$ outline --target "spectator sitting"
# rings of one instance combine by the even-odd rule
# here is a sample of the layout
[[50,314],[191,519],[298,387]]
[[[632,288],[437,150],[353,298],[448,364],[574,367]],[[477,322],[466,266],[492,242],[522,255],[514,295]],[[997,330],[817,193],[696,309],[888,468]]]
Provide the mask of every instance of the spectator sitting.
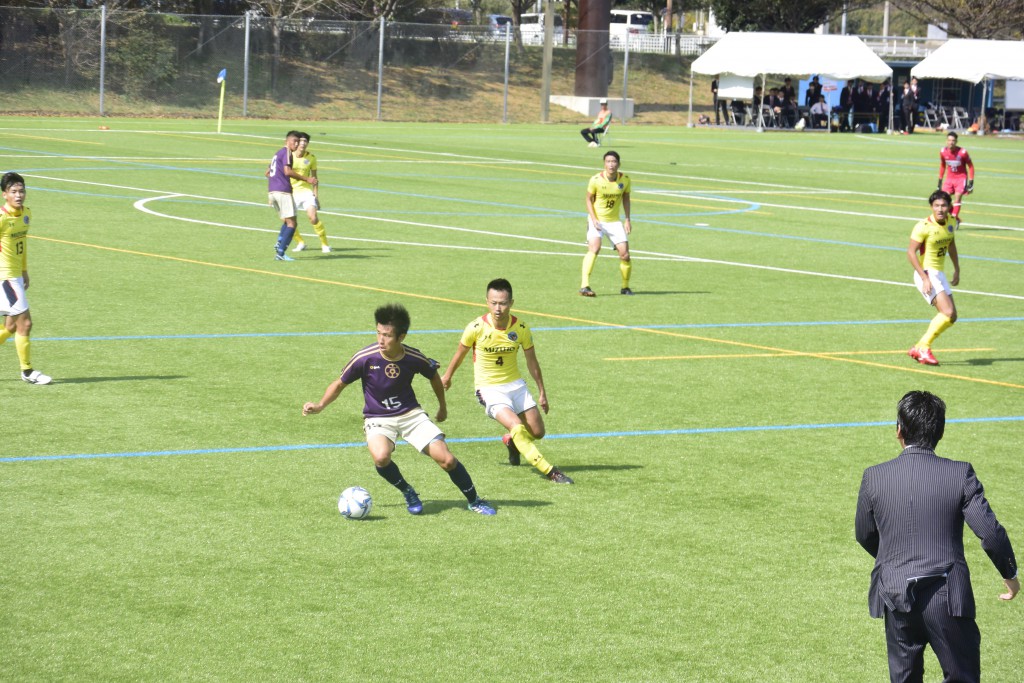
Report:
[[819,97],[822,95],[822,85],[820,84],[818,76],[814,76],[808,85],[805,102],[806,106],[811,107],[819,101]]
[[742,126],[745,122],[745,115],[746,111],[745,106],[742,100],[733,99],[731,103],[731,107],[736,123]]
[[756,117],[761,108],[764,101],[762,90],[761,86],[755,86],[751,104],[751,110]]
[[792,84],[792,79],[787,76],[784,80],[784,84],[780,90],[780,96],[784,101],[787,97],[795,103],[797,98],[795,89]]
[[775,107],[774,111],[781,127],[792,128],[795,126],[798,116],[797,106],[790,96],[784,95],[782,101],[779,106]]
[[818,101],[811,106],[810,110],[812,126],[813,128],[828,127],[829,108],[825,100],[824,95],[818,95]]
[[608,108],[608,100],[603,98],[599,102],[601,108],[591,127],[582,129],[581,134],[588,143],[590,147],[596,147],[600,146],[599,140],[596,136],[604,133],[612,118],[612,114]]

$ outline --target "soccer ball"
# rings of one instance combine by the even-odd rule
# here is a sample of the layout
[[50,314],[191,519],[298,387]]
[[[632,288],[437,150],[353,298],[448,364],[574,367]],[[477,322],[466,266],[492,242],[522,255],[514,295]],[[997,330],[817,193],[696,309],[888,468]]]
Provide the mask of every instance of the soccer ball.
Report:
[[338,501],[338,508],[341,515],[348,519],[362,519],[368,516],[372,508],[372,499],[368,491],[361,487],[356,486],[345,489],[341,494]]

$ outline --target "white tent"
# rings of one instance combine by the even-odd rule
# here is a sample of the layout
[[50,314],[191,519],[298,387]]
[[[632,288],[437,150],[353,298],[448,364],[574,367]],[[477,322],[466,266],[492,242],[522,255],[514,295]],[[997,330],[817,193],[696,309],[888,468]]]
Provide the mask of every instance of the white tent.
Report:
[[892,77],[892,69],[856,36],[832,35],[768,33],[727,33],[691,65],[689,122],[692,126],[692,95],[693,73],[708,75],[729,74],[750,77],[761,76],[762,88],[767,74],[798,76],[817,75],[838,80],[862,79],[874,82],[881,82]]
[[955,79],[977,84],[984,80],[1024,80],[1024,41],[1010,41],[951,39],[911,69],[911,75],[920,79]]
[[[975,40],[967,39],[951,39],[911,69],[911,75],[920,79],[954,79],[976,84],[985,81],[985,97],[990,96],[995,80],[1024,81],[1024,41]],[[1019,90],[1007,87],[1006,109],[1016,109],[1020,107],[1017,94]]]

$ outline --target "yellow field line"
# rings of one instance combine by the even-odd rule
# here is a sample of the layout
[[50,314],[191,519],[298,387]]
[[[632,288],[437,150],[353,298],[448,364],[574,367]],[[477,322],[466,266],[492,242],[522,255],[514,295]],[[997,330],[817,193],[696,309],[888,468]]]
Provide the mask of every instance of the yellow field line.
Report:
[[[765,358],[782,357],[819,356],[885,355],[905,355],[907,350],[879,350],[875,351],[863,350],[861,351],[802,352],[767,353],[753,354],[718,354],[684,355],[643,356],[629,357],[608,357],[601,360],[608,361],[637,361],[660,360],[688,360],[721,359]],[[996,349],[990,348],[956,349],[944,349],[941,354],[975,352],[990,352]]]
[[[769,346],[641,327],[522,309],[516,309],[519,313],[537,317],[638,332],[757,350],[785,356],[801,356],[854,364],[877,368],[907,372],[1017,389],[1024,389],[1022,385],[957,375],[914,367],[897,366],[819,353],[802,352]],[[478,309],[486,308],[483,303],[415,293],[267,270],[209,262],[186,258],[32,235],[31,238],[50,242],[197,265],[241,272],[273,276],[297,281],[338,286],[359,290],[375,292],[472,307]]]
[[[65,138],[55,138],[43,136],[9,133],[5,132],[5,136],[9,138],[13,137],[37,140],[42,140],[62,143],[66,143],[69,141]],[[92,145],[104,146],[107,143],[75,140],[75,144]]]

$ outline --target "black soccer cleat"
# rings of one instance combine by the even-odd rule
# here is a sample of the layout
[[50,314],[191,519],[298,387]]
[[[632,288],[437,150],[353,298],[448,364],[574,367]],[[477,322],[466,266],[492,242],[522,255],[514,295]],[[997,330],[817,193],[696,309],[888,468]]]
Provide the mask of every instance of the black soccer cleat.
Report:
[[558,484],[574,484],[573,480],[562,472],[557,468],[553,468],[546,476],[551,481]]
[[502,442],[506,445],[508,452],[508,461],[511,466],[519,466],[521,461],[520,458],[520,453],[513,441],[511,434],[506,434],[502,436]]

